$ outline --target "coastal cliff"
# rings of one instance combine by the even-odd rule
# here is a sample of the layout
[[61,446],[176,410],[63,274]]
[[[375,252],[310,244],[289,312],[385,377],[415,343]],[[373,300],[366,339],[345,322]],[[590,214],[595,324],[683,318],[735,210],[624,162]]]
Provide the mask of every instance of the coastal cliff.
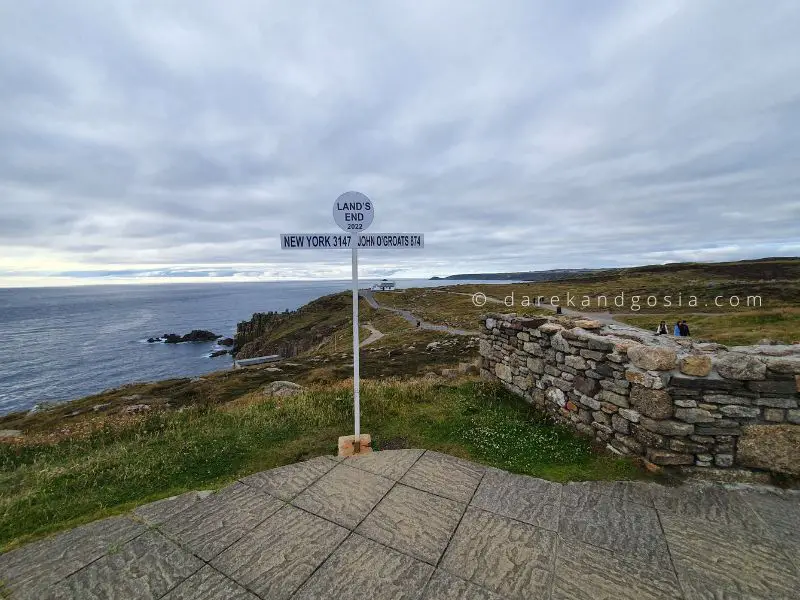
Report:
[[255,313],[250,320],[237,323],[233,354],[238,359],[277,354],[283,357],[292,357],[317,346],[338,329],[345,327],[351,322],[351,302],[349,293],[340,293],[322,297],[307,304],[295,311],[280,313],[275,312]]

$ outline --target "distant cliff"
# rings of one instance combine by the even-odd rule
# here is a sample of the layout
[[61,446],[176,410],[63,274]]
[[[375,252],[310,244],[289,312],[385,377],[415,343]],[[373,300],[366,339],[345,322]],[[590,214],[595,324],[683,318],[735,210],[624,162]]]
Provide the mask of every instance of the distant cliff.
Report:
[[433,280],[481,280],[490,281],[494,280],[503,281],[553,281],[570,278],[583,275],[592,274],[602,271],[601,269],[559,269],[555,270],[520,272],[486,273],[456,274],[443,277],[434,276],[429,279]]
[[318,298],[295,311],[280,313],[275,312],[255,313],[250,320],[238,323],[233,352],[236,358],[248,358],[273,354],[278,354],[284,357],[291,357],[313,348],[321,343],[338,329],[348,326],[351,321],[351,302],[349,293],[341,293]]

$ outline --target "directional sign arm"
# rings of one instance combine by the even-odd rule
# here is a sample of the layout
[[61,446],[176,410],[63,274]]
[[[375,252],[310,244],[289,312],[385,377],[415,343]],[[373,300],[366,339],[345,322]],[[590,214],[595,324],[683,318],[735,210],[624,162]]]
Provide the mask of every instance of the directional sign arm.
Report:
[[[289,250],[326,250],[351,249],[351,236],[346,234],[312,233],[295,233],[293,234],[281,234],[281,248]],[[358,249],[370,250],[375,249],[424,249],[424,234],[418,233],[360,233],[358,237]]]

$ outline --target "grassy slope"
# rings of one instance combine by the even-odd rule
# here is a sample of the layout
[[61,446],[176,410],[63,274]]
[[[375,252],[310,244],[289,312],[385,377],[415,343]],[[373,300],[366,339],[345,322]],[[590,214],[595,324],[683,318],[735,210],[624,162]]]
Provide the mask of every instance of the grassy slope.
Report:
[[[317,388],[290,399],[265,399],[260,393],[248,394],[224,407],[198,408],[182,412],[157,412],[84,435],[73,436],[53,444],[0,446],[0,546],[10,547],[42,534],[129,509],[136,504],[193,489],[216,488],[243,475],[317,455],[334,453],[337,436],[351,429],[352,409],[349,381]],[[593,453],[587,441],[542,419],[525,403],[496,386],[473,381],[441,383],[421,379],[365,381],[362,389],[363,429],[373,434],[376,447],[415,447],[435,449],[514,471],[557,480],[578,479],[623,479],[643,476],[633,462]]]

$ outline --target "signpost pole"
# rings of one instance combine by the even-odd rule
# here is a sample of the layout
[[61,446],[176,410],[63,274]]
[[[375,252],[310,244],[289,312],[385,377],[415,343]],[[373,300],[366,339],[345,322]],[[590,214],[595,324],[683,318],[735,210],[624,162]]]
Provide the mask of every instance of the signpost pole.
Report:
[[[374,215],[374,207],[372,201],[361,192],[349,191],[339,196],[334,203],[333,208],[334,221],[344,233],[338,234],[319,233],[281,234],[281,248],[286,249],[307,249],[311,250],[334,249],[346,249],[350,246],[352,254],[353,354],[354,435],[351,442],[350,436],[339,436],[339,456],[343,456],[371,452],[370,434],[364,434],[365,447],[361,449],[360,414],[360,362],[359,341],[360,335],[359,324],[358,253],[359,241],[363,241],[362,247],[368,249],[415,249],[424,247],[424,235],[415,233],[393,233],[365,234],[366,229],[371,225]],[[334,352],[337,347],[337,336],[334,334]]]
[[352,291],[353,313],[353,337],[354,401],[354,453],[360,452],[360,407],[359,338],[358,306],[359,302],[358,275],[358,233],[351,233],[352,260]]

